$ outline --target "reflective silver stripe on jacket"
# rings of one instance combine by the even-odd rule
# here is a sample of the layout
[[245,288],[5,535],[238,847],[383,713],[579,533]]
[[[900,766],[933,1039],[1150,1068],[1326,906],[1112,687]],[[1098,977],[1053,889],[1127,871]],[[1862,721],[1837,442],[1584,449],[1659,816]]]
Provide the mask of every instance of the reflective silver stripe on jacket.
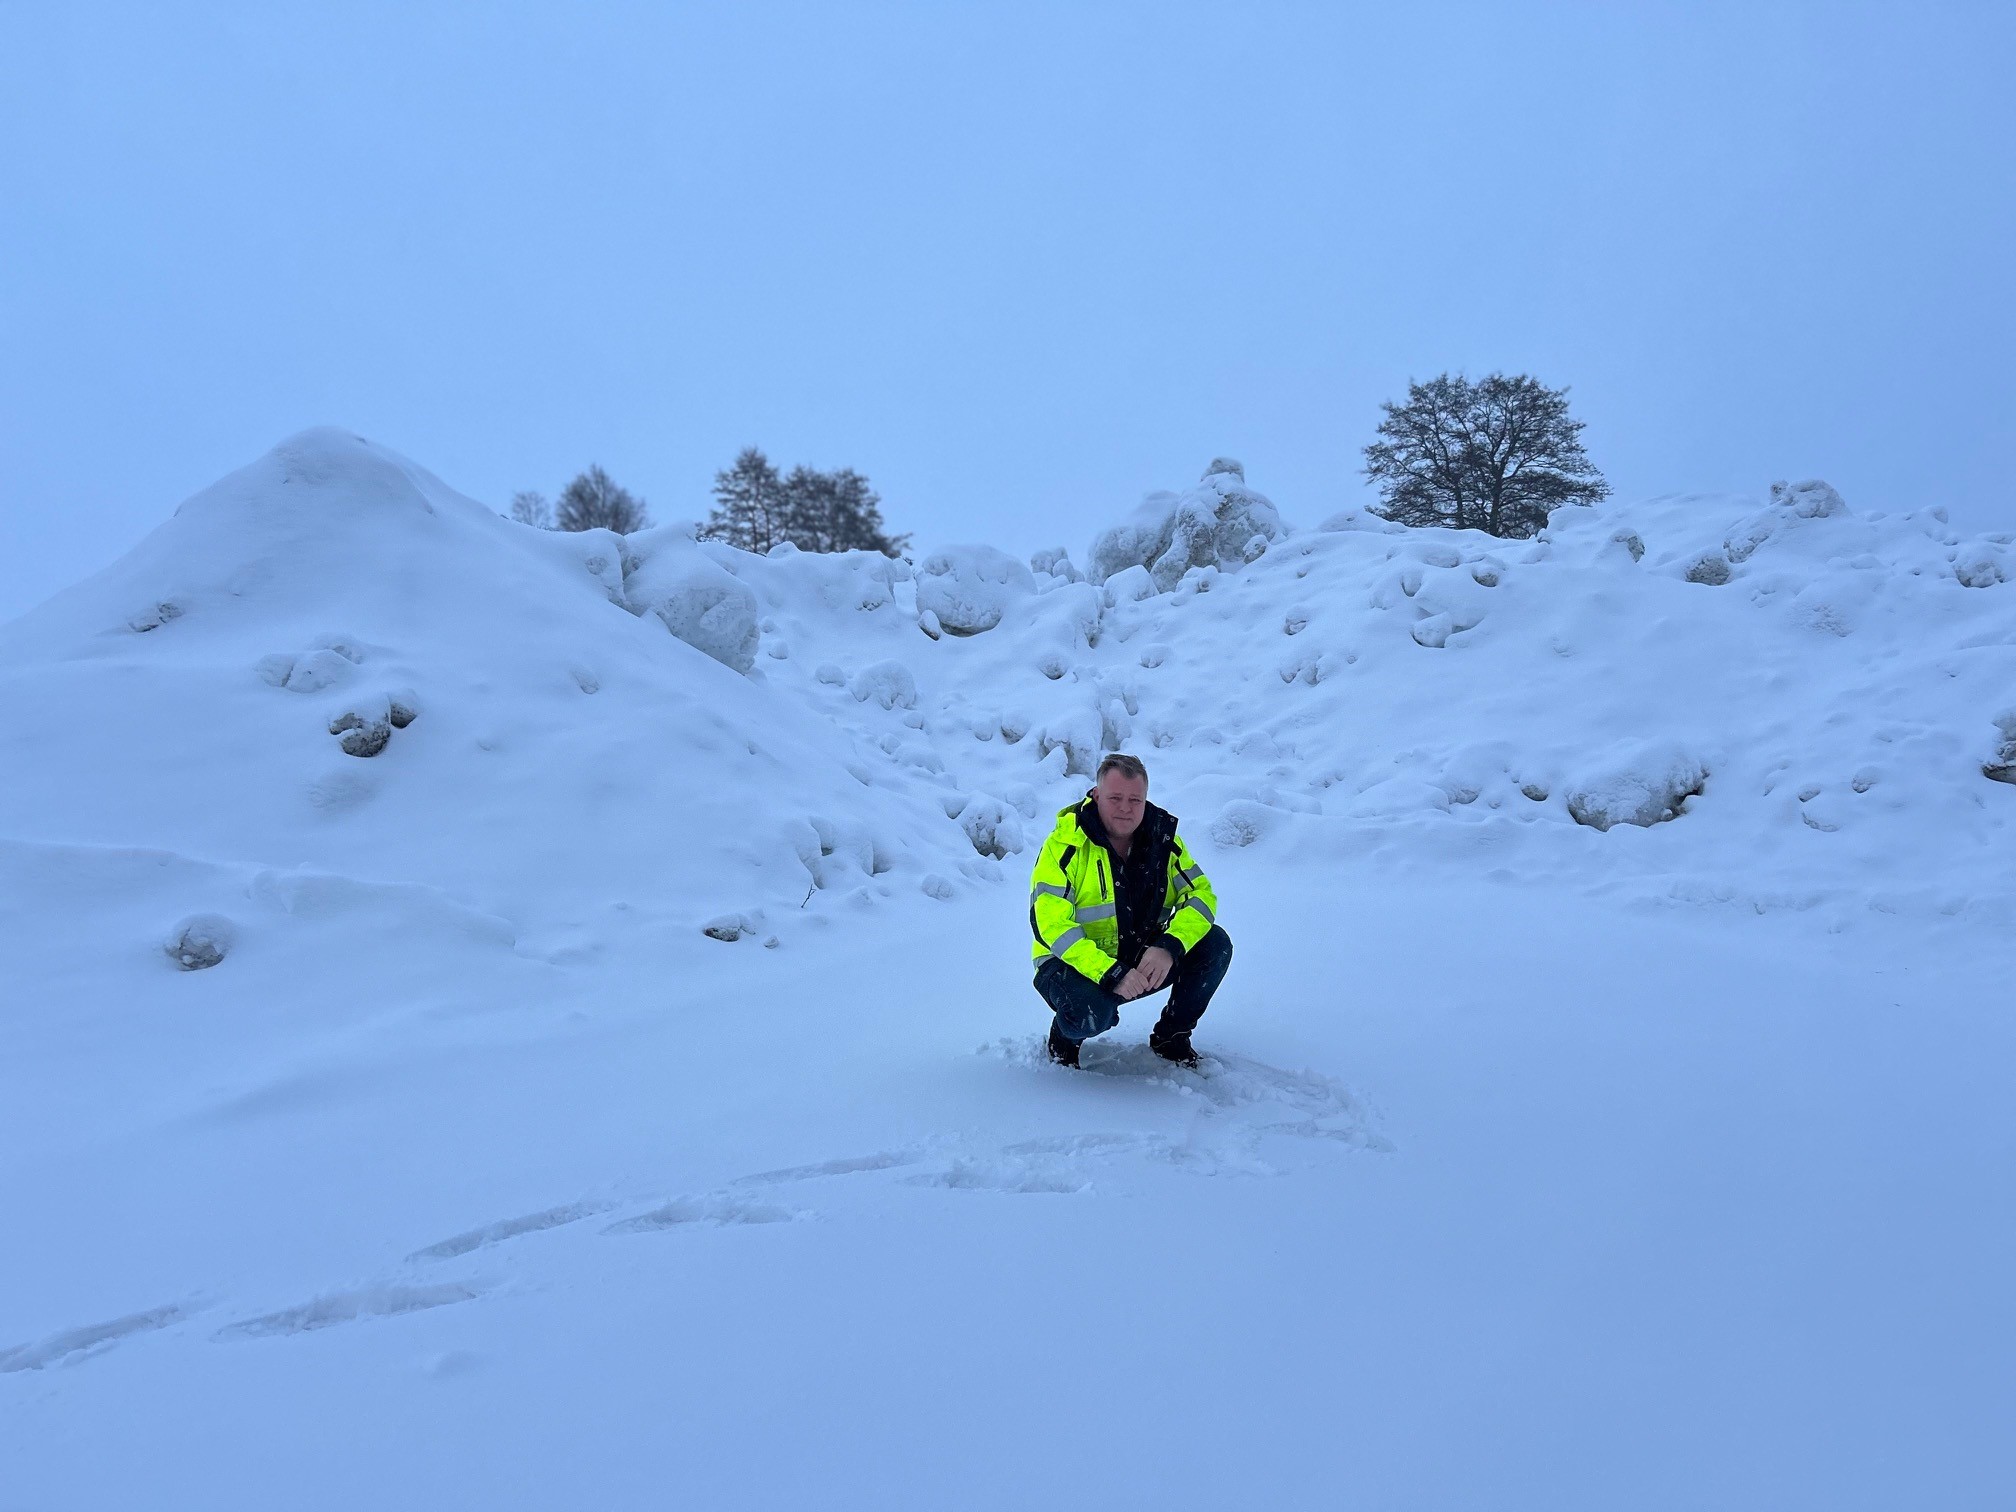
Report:
[[1203,879],[1204,875],[1200,867],[1183,867],[1179,866],[1177,874],[1180,881],[1186,885],[1194,886]]
[[1076,908],[1075,918],[1081,923],[1103,920],[1115,917],[1117,904],[1111,902]]
[[1081,928],[1074,926],[1067,930],[1048,946],[1051,953],[1061,959],[1070,948],[1085,939],[1085,931]]
[[1193,896],[1184,900],[1177,912],[1187,909],[1192,909],[1199,913],[1207,923],[1215,923],[1215,915],[1211,907],[1200,898]]
[[1069,900],[1073,895],[1067,886],[1038,882],[1033,885],[1031,895],[1032,906],[1037,898],[1044,895],[1053,896]]

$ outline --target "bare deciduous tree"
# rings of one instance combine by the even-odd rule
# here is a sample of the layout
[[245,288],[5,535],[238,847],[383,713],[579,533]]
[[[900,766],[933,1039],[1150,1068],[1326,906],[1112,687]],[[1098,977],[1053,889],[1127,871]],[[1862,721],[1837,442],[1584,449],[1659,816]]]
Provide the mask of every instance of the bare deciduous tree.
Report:
[[622,535],[644,529],[649,523],[645,503],[615,483],[600,466],[592,465],[568,484],[557,501],[555,523],[559,530],[573,531],[607,528]]
[[1425,383],[1410,383],[1406,404],[1386,403],[1377,441],[1365,448],[1366,474],[1379,486],[1383,499],[1375,512],[1406,525],[1441,525],[1482,530],[1497,536],[1526,537],[1543,528],[1550,510],[1565,504],[1592,504],[1611,491],[1580,446],[1581,423],[1568,416],[1567,389],[1548,389],[1530,376],[1493,374],[1475,382],[1446,373]]
[[535,490],[522,490],[513,495],[509,512],[510,517],[517,522],[534,528],[549,529],[553,527],[552,509],[544,495]]

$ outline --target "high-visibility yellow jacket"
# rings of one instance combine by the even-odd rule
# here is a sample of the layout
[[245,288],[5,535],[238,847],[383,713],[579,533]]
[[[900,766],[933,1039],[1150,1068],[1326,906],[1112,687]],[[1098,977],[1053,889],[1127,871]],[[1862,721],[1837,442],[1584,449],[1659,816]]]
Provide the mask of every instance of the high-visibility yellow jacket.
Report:
[[[1091,798],[1059,811],[1055,827],[1040,851],[1032,876],[1030,914],[1035,962],[1054,957],[1101,985],[1113,986],[1135,962],[1123,960],[1117,911],[1115,861]],[[1202,939],[1215,922],[1217,902],[1213,888],[1176,831],[1176,817],[1150,804],[1129,849],[1150,845],[1149,860],[1166,849],[1165,880],[1160,918],[1149,922],[1159,927],[1159,938],[1151,934],[1145,943],[1161,943],[1179,958]]]

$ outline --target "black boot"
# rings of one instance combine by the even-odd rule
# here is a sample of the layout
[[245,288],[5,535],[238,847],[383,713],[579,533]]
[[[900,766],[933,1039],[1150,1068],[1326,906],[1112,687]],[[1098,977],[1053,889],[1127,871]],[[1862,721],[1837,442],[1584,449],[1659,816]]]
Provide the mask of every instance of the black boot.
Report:
[[1194,1069],[1200,1065],[1200,1057],[1194,1049],[1188,1032],[1166,1034],[1152,1031],[1149,1040],[1150,1048],[1157,1056],[1181,1066]]
[[1048,1034],[1047,1049],[1050,1060],[1059,1065],[1076,1069],[1080,1063],[1080,1047],[1078,1042],[1071,1040],[1063,1034],[1059,1023],[1054,1018]]

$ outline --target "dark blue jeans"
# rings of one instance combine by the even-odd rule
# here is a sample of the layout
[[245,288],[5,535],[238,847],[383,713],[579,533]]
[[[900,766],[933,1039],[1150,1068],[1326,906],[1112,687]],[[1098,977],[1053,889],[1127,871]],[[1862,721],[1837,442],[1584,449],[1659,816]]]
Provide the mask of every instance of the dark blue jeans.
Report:
[[[1223,928],[1216,925],[1175,963],[1167,986],[1171,994],[1153,1031],[1160,1037],[1189,1033],[1200,1020],[1228,970],[1233,951],[1232,942]],[[1055,1013],[1061,1034],[1075,1042],[1110,1030],[1117,1024],[1122,999],[1053,956],[1038,964],[1035,975],[1035,988]]]

